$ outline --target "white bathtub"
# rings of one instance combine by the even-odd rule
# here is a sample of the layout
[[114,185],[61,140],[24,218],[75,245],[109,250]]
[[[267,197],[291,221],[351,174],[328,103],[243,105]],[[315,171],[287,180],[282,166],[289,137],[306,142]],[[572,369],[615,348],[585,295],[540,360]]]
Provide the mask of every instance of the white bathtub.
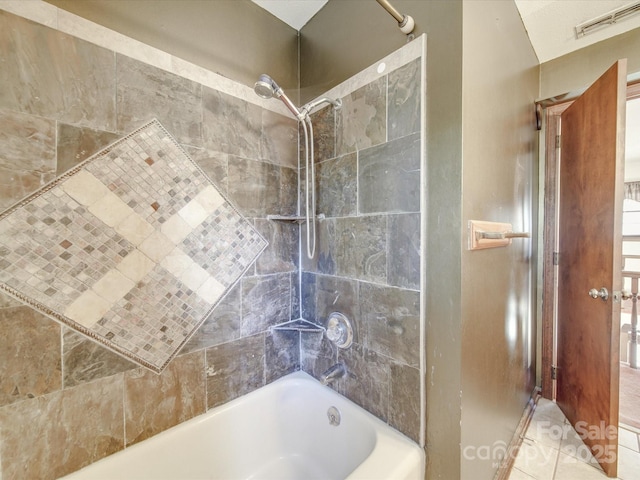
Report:
[[[64,478],[70,480],[143,480],[184,480],[217,479],[285,480],[340,479],[382,480],[423,479],[424,455],[418,445],[353,403],[303,372],[296,372],[253,392],[86,467]],[[341,417],[339,426],[331,425],[327,411],[336,406]]]

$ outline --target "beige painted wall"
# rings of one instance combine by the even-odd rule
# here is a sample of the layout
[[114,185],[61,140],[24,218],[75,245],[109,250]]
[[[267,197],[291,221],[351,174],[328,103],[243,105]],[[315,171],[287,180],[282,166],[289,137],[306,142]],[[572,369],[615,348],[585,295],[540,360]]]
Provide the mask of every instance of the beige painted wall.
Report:
[[[515,231],[529,231],[535,239],[535,211],[537,187],[537,132],[535,126],[534,102],[538,92],[538,62],[514,3],[496,0],[479,2],[463,2],[463,189],[462,214],[464,223],[472,219],[511,223]],[[512,246],[480,251],[467,251],[465,234],[462,247],[462,479],[491,479],[496,471],[495,459],[482,460],[477,448],[488,447],[493,454],[499,442],[509,443],[535,384],[535,357],[534,290],[535,244],[532,238],[513,240]]]
[[298,85],[298,35],[296,31],[249,0],[115,1],[105,0],[46,0],[47,2],[130,37],[208,69],[221,75],[252,87],[260,73],[270,74],[285,90],[294,91]]

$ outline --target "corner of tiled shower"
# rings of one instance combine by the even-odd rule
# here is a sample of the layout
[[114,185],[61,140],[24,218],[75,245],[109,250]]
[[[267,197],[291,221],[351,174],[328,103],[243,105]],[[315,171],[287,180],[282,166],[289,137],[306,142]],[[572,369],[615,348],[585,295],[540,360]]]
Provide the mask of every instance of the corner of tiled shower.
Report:
[[[318,252],[314,260],[299,260],[299,226],[266,220],[269,214],[297,214],[298,153],[296,121],[216,88],[4,11],[0,10],[0,46],[19,42],[24,48],[0,52],[4,61],[0,76],[4,93],[0,100],[0,207],[6,208],[152,118],[158,118],[199,166],[269,242],[269,247],[219,304],[180,353],[158,376],[9,297],[0,294],[0,428],[3,433],[0,458],[4,478],[26,475],[33,478],[57,478],[264,385],[288,373],[301,369],[317,377],[337,360],[345,363],[350,374],[334,388],[415,440],[419,435],[419,395],[405,393],[419,391],[418,343],[420,315],[419,257],[420,253],[420,153],[419,58],[346,94],[340,112],[324,109],[313,116],[316,138],[319,212],[326,214],[318,224]],[[355,323],[356,343],[348,351],[338,351],[319,333],[272,330],[272,326],[301,318],[323,326],[330,312],[339,310]],[[69,444],[88,446],[71,452],[64,442],[50,442],[50,438],[66,438]]]

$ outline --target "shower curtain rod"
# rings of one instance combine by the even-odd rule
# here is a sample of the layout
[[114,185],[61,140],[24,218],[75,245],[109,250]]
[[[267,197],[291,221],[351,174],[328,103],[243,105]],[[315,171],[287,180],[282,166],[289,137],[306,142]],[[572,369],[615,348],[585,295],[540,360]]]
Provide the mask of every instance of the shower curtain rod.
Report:
[[398,25],[402,32],[408,35],[414,30],[415,26],[415,22],[411,16],[402,14],[390,4],[388,0],[376,0],[398,23]]

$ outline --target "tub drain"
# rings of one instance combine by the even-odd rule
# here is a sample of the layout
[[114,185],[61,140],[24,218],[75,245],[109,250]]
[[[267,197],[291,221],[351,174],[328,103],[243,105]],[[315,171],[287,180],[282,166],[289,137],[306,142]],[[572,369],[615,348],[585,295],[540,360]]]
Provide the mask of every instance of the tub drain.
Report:
[[341,415],[338,409],[334,406],[333,406],[329,408],[327,412],[327,416],[329,420],[330,425],[335,426],[336,426],[340,425],[341,419]]

